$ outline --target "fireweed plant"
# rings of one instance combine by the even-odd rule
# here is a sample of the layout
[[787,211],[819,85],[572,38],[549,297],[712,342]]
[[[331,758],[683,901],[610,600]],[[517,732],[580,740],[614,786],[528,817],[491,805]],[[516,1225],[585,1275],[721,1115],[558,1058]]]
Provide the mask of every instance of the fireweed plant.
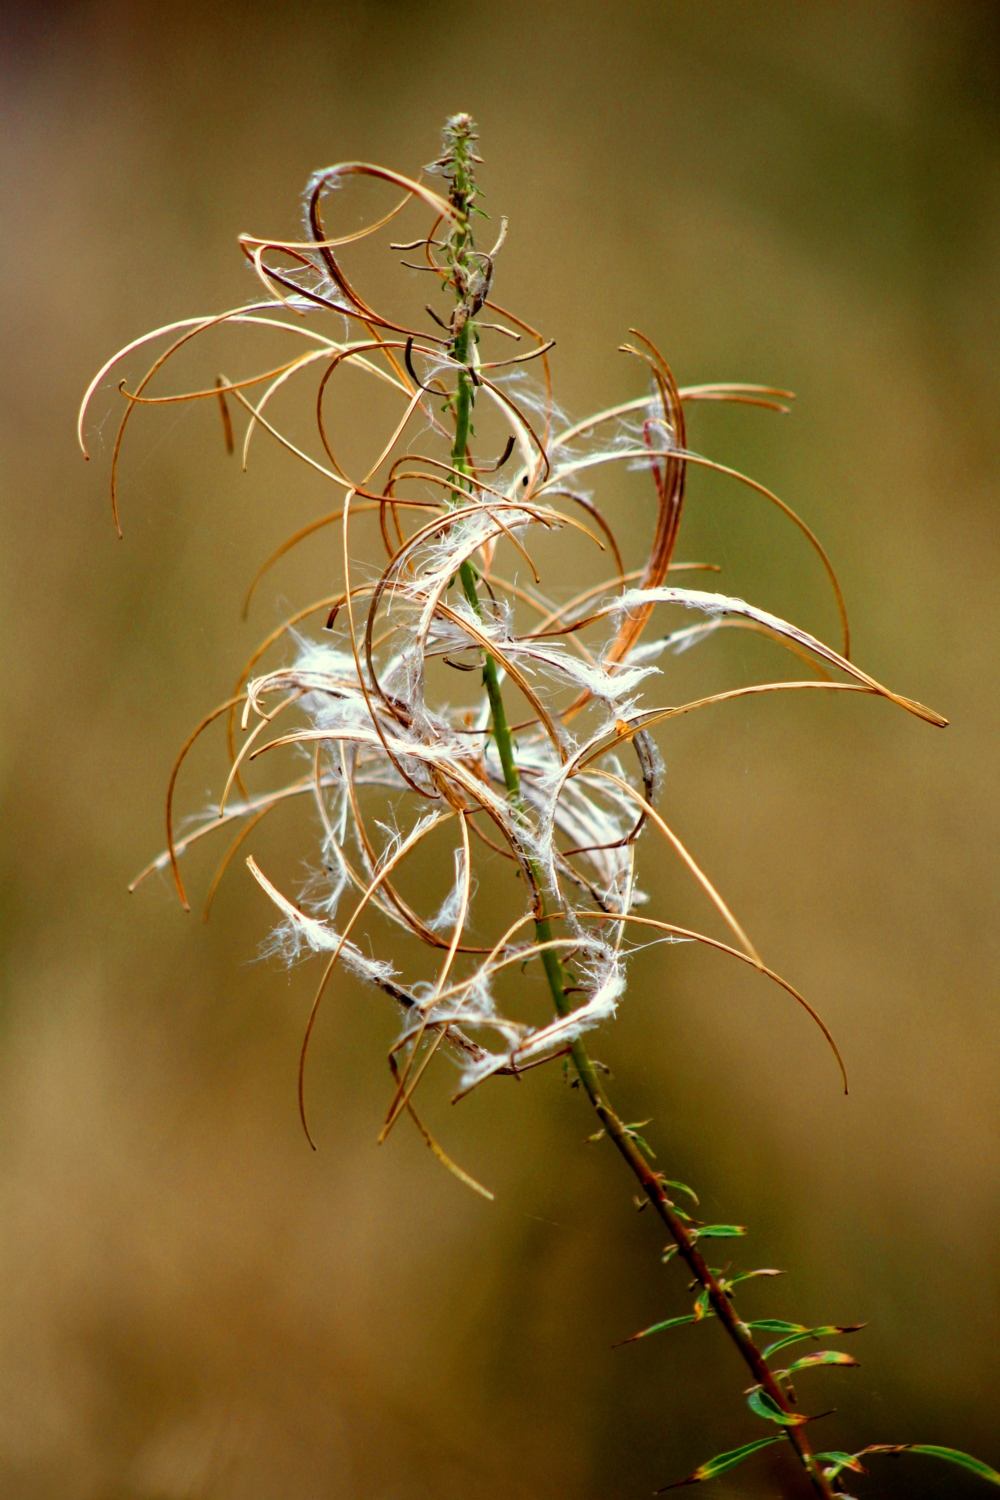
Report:
[[[648,1326],[632,1339],[714,1317],[753,1377],[747,1400],[762,1435],[705,1463],[678,1485],[708,1481],[773,1443],[789,1449],[788,1491],[840,1496],[867,1454],[930,1453],[1000,1485],[998,1472],[958,1451],[929,1445],[878,1445],[855,1452],[816,1452],[792,1381],[817,1366],[857,1364],[851,1355],[818,1345],[855,1328],[740,1317],[735,1297],[739,1283],[778,1272],[713,1267],[709,1245],[744,1235],[743,1227],[699,1222],[693,1190],[659,1172],[647,1141],[615,1111],[587,1038],[621,1003],[628,956],[641,940],[703,942],[752,967],[789,993],[817,1023],[844,1073],[833,1037],[802,995],[766,966],[728,906],[657,808],[663,766],[650,730],[680,715],[756,693],[818,691],[879,695],[935,726],[945,719],[882,686],[852,662],[844,601],[826,553],[807,525],[764,486],[688,450],[684,427],[688,402],[729,401],[783,410],[786,391],[727,383],[680,388],[655,344],[637,331],[623,350],[646,366],[648,394],[568,424],[553,401],[546,339],[492,298],[504,219],[490,251],[477,247],[476,126],[464,113],[447,121],[441,155],[427,170],[442,190],[368,163],[346,162],[317,173],[306,188],[306,241],[240,240],[264,296],[229,312],[172,323],[126,346],[95,377],[80,409],[80,442],[92,396],[119,360],[156,341],[167,345],[126,399],[111,465],[112,508],[118,526],[117,472],[123,437],[137,407],[202,400],[219,405],[227,448],[235,450],[232,414],[245,414],[243,464],[255,434],[266,434],[334,488],[338,507],[297,532],[264,564],[250,591],[276,559],[324,527],[337,531],[342,588],[288,618],[254,653],[229,699],[207,716],[182,747],[167,789],[167,850],[134,882],[168,866],[186,908],[179,858],[214,829],[238,829],[207,896],[253,828],[290,799],[311,799],[318,819],[319,873],[296,902],[250,856],[245,863],[281,916],[271,946],[290,959],[307,952],[326,957],[301,1049],[298,1102],[308,1137],[304,1086],[307,1049],[323,994],[338,963],[396,1003],[402,1029],[389,1055],[393,1089],[380,1141],[405,1113],[436,1157],[473,1191],[493,1196],[447,1156],[416,1114],[415,1091],[439,1056],[457,1066],[456,1100],[486,1083],[562,1059],[598,1117],[596,1134],[613,1142],[671,1239],[662,1258],[683,1261],[696,1293],[692,1311]],[[842,623],[839,650],[742,599],[682,586],[670,577],[701,566],[673,561],[689,465],[725,472],[779,507],[816,551],[830,579]],[[642,695],[661,658],[690,648],[724,627],[754,630],[795,655],[798,677],[735,688],[671,706],[646,706]],[[401,246],[445,296],[421,331],[378,313],[344,274],[339,249],[383,229],[409,204],[429,211],[429,228]],[[298,344],[287,360],[246,380],[224,378],[178,394],[149,394],[151,382],[178,351],[219,325],[266,329]],[[719,911],[731,944],[637,910],[636,853],[641,835],[663,838]],[[656,523],[645,567],[628,573],[610,522],[582,487],[619,465],[646,471],[657,501]],[[349,473],[335,451],[326,417],[348,372],[377,383],[397,403],[395,422],[374,439],[364,472]],[[563,528],[576,529],[614,564],[604,581],[562,604],[545,595],[531,552],[534,537]],[[232,767],[218,803],[177,836],[173,813],[178,770],[195,740],[214,723],[226,724]],[[437,829],[453,832],[454,882],[438,911],[419,912],[399,887],[402,868]],[[387,216],[352,234],[331,239],[323,224],[324,197],[361,175],[403,191]],[[294,378],[315,376],[316,452],[294,443],[272,420],[271,397]],[[502,1012],[497,987],[537,959],[551,995],[552,1019],[537,1028]],[[430,953],[430,979],[366,952],[364,918],[374,910]],[[291,755],[292,776],[276,790],[250,791],[244,779],[255,761]],[[520,912],[499,932],[496,855],[519,880]],[[383,559],[359,563],[357,520],[376,516]],[[660,605],[697,617],[645,642],[646,627]],[[488,412],[501,435],[492,452],[478,452],[473,417]],[[263,672],[260,660],[278,644],[292,645],[292,663]],[[454,707],[438,686],[481,685]],[[785,1351],[801,1343],[815,1348],[784,1366]],[[308,620],[323,627],[320,640],[303,633]]]

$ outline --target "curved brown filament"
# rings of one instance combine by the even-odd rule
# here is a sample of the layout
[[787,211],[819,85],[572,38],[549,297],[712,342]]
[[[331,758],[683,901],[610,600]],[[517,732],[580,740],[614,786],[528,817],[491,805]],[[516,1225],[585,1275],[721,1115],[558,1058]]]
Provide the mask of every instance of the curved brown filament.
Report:
[[[676,541],[683,503],[686,471],[683,450],[687,447],[682,401],[671,371],[654,345],[636,330],[630,330],[646,344],[651,354],[623,344],[622,349],[642,359],[650,368],[660,400],[663,423],[672,440],[671,449],[658,451],[647,441],[650,460],[661,458],[661,466],[653,465],[652,471],[658,498],[657,521],[651,548],[638,585],[642,590],[657,587],[667,575]],[[644,606],[624,615],[617,634],[604,653],[604,661],[611,666],[622,661],[639,638],[652,610]],[[577,715],[593,696],[584,690],[563,713],[564,722]]]
[[391,749],[379,715],[373,711],[368,686],[365,679],[358,650],[357,636],[353,611],[350,577],[349,525],[352,490],[348,494],[344,509],[342,525],[342,561],[345,583],[345,602],[352,653],[359,686],[365,701],[369,716],[384,750],[398,775],[418,796],[426,797],[434,795],[418,785],[406,771]]
[[719,940],[698,932],[663,921],[630,913],[608,917],[603,913],[586,914],[600,921],[626,922],[662,931],[689,941],[694,941],[716,949],[745,963],[786,990],[809,1015],[819,1028],[830,1047],[840,1071],[845,1095],[849,1093],[847,1072],[841,1053],[831,1032],[814,1007],[787,981],[768,967],[757,963],[747,954]]
[[323,995],[334,968],[357,922],[377,890],[394,868],[431,830],[453,814],[431,816],[422,826],[418,826],[376,873],[340,936],[325,969],[311,1008],[304,1034],[299,1063],[298,1096],[301,1122],[307,1138],[314,1151],[316,1146],[309,1130],[306,1114],[304,1092],[305,1066],[309,1044]]
[[[308,920],[267,878],[251,856],[247,858],[246,864],[251,873],[264,891],[286,916],[296,918],[303,923]],[[447,1029],[447,1040],[460,1056],[470,1062],[481,1062],[487,1055],[483,1048],[463,1034],[457,1026],[449,1025]],[[418,1009],[418,1002],[408,990],[387,977],[374,976],[371,981],[406,1009]],[[497,1071],[511,1071],[508,1067]],[[309,1139],[315,1150],[315,1144]]]
[[340,177],[354,175],[372,176],[405,188],[409,195],[420,197],[442,217],[454,218],[454,211],[449,203],[424,185],[372,164],[357,162],[340,163],[317,177],[308,205],[309,222],[313,234],[314,248],[318,249],[329,275],[357,315],[367,323],[394,331],[402,331],[399,326],[379,316],[359,295],[348,280],[333,253],[334,245],[325,235],[320,206],[323,193],[330,183]]
[[[113,523],[120,540],[123,534],[120,528],[117,496],[118,476],[118,466],[127,425],[142,392],[158,372],[179,349],[206,330],[227,320],[229,313],[200,321],[174,341],[162,355],[158,357],[142,379],[134,396],[126,396],[127,405],[117,431],[111,459],[111,503]],[[86,406],[82,406],[78,421],[81,432]],[[119,384],[119,391],[124,394]]]
[[[379,896],[372,896],[370,904],[389,920],[400,923],[419,939],[432,947],[442,948],[447,946],[444,940],[423,922],[410,906],[405,903],[391,882],[384,880]],[[352,766],[344,767],[342,783],[350,796],[354,830],[366,860],[369,881],[378,861],[378,856],[372,844],[361,816],[357,798],[356,778]],[[322,790],[338,784],[318,774],[321,746],[318,742],[314,758],[313,787],[321,820],[328,838],[335,842],[336,836],[327,814],[321,795]],[[338,863],[358,892],[363,893],[367,884],[338,844]],[[473,953],[487,951],[472,944],[459,950]],[[380,899],[381,893],[386,897],[385,902]]]
[[[276,376],[261,397],[255,410],[261,415],[279,389],[290,381],[294,375],[309,365],[330,357],[336,350],[326,347],[312,350],[295,365]],[[393,377],[382,371],[370,361],[360,355],[351,361],[352,367],[359,368],[396,388],[400,385]],[[259,423],[259,416],[251,416],[245,431],[242,452],[242,470],[247,471],[251,441]]]
[[695,861],[681,841],[660,815],[655,808],[622,778],[611,772],[601,770],[594,773],[616,785],[639,806],[659,829],[708,896],[738,939],[752,962],[760,969],[764,967],[759,955],[744,930],[712,883]]
[[[309,792],[311,777],[282,787],[276,791],[248,799],[245,805],[236,809],[230,808],[221,821],[212,814],[196,829],[175,841],[174,850],[178,860],[193,845],[208,835],[258,811],[263,807],[269,807]],[[130,895],[153,874],[170,867],[170,849],[165,849],[131,880],[127,888]]]
[[184,910],[190,910],[180,873],[173,832],[173,797],[178,775],[185,758],[196,741],[208,726],[229,709],[245,699],[244,693],[219,706],[206,716],[192,732],[184,743],[175,761],[169,778],[166,797],[166,830],[169,861],[178,895]]
[[[295,613],[269,634],[253,653],[240,675],[235,687],[235,693],[241,694],[255,665],[277,641],[290,632],[294,626],[311,615],[325,610],[335,615],[344,602],[345,597],[343,593],[329,596]],[[227,745],[230,761],[234,762],[237,754],[235,744],[235,706],[230,711],[227,729]],[[245,796],[246,792],[241,777],[237,774],[237,784]],[[362,586],[356,591],[360,594],[368,591]]]
[[[145,397],[138,393],[132,393],[127,390],[124,381],[119,384],[119,391],[127,401],[137,405],[159,406],[215,398],[245,390],[253,386],[274,380],[293,371],[304,363],[316,357],[316,351],[311,351],[305,355],[241,381],[223,380],[209,388],[155,397]],[[343,357],[350,357],[350,351],[346,351]]]
[[[700,594],[693,591],[661,587],[650,591],[651,598],[637,606],[645,611],[650,603],[677,603],[700,610],[716,620],[731,615],[741,615],[765,628],[766,632],[798,646],[841,670],[876,693],[936,727],[947,727],[948,720],[923,704],[893,692],[833,649],[801,629],[738,598],[711,594]],[[622,606],[612,602],[593,612],[584,623],[590,624],[607,615],[616,613]]]
[[[531,856],[520,821],[501,798],[494,793],[475,773],[473,769],[461,762],[449,761],[445,773],[448,781],[455,783],[460,791],[490,817],[503,834],[514,854],[532,897],[533,909],[540,909],[540,891]],[[355,730],[345,731],[303,729],[281,736],[256,749],[249,758],[256,759],[271,750],[290,745],[343,740],[375,747],[382,744],[381,737],[374,731]],[[395,752],[420,760],[431,769],[440,767],[445,757],[435,747],[414,742],[405,744],[397,741],[393,748]]]
[[233,858],[250,833],[276,804],[272,800],[250,817],[231,844],[216,870],[207,892],[202,913],[202,922],[208,922],[215,896],[223,878]]
[[[448,1171],[467,1187],[489,1201],[494,1201],[495,1195],[456,1163],[443,1149],[427,1129],[415,1112],[412,1101],[407,1099],[405,1107],[418,1132],[432,1153]],[[398,1084],[398,1073],[393,1054],[389,1054],[389,1063],[394,1080]]]
[[[343,516],[343,507],[307,524],[284,541],[265,561],[254,576],[246,594],[242,610],[243,619],[247,618],[250,604],[258,586],[268,571],[283,557],[305,539],[327,526],[341,521]],[[379,509],[378,502],[363,502],[357,506],[358,511],[372,511]]]
[[618,578],[614,580],[615,583],[624,581],[626,573],[621,553],[614,532],[597,506],[588,497],[577,492],[563,489],[547,489],[546,494],[569,499],[591,515],[607,539],[618,569]]
[[[710,621],[700,626],[691,627],[688,639],[695,639],[704,634],[708,634],[722,628],[744,630],[761,635],[770,640],[775,642],[808,665],[824,680],[830,680],[830,674],[822,664],[809,654],[808,650],[795,641],[782,636],[776,631],[756,620],[724,618]],[[680,645],[679,640],[674,649],[678,649]]]
[[290,251],[300,251],[310,249],[335,249],[347,244],[355,243],[375,233],[393,220],[412,201],[413,193],[409,189],[398,204],[379,220],[352,233],[328,240],[299,242],[290,241],[263,240],[247,235],[240,235],[238,241],[242,246]]
[[[652,805],[656,789],[657,772],[656,750],[644,726],[630,731],[628,735],[617,734],[615,743],[625,739],[631,739],[638,760],[646,800]],[[632,828],[616,841],[567,848],[561,851],[563,858],[567,860],[572,856],[623,848],[635,843],[646,825],[648,814],[644,808]]]
[[547,354],[546,341],[543,335],[529,324],[494,301],[487,298],[484,305],[507,319],[536,340],[539,346],[542,359],[545,391],[545,406],[546,418],[543,441],[543,450],[547,450],[551,437],[553,398],[551,367]]
[[335,343],[310,329],[301,328],[283,321],[254,315],[272,308],[280,308],[282,304],[271,299],[265,302],[247,304],[224,313],[178,320],[151,331],[123,346],[100,368],[90,382],[81,401],[78,411],[76,428],[78,444],[85,459],[89,459],[90,455],[85,442],[84,429],[87,414],[92,400],[101,383],[114,367],[130,354],[161,337],[185,329],[191,329],[194,335],[224,322],[243,325],[273,327],[337,347]]
[[264,417],[260,408],[254,406],[238,389],[233,393],[240,404],[248,411],[255,422],[261,426],[277,440],[279,444],[314,471],[340,486],[346,492],[351,488],[350,483],[339,474],[327,469],[292,442]]
[[[286,696],[275,709],[266,714],[258,708],[259,720],[241,747],[230,769],[219,804],[218,817],[223,818],[231,789],[240,772],[241,764],[250,754],[257,737],[288,707],[302,698],[306,689],[296,688],[293,692]],[[247,721],[244,716],[244,729]]]
[[[416,549],[456,523],[481,511],[490,516],[500,533],[504,530],[495,512],[504,505],[493,502],[487,505],[457,508],[425,524],[394,554],[375,587],[365,630],[365,656],[370,681],[387,709],[398,719],[398,709],[384,693],[379,683],[374,663],[372,639],[375,621],[382,595],[391,588],[393,575],[399,572]],[[502,648],[495,643],[485,646],[482,634],[475,625],[451,612],[450,617],[440,599],[449,583],[446,575],[439,582],[432,599],[424,605],[426,624],[421,635],[421,648],[434,614],[440,612],[476,639],[477,643],[500,659],[503,655]],[[600,545],[596,538],[578,523],[559,513],[518,501],[506,505],[515,515],[528,514],[538,519],[565,522],[582,530]],[[484,545],[484,539],[478,538],[455,551],[455,569]],[[557,742],[558,733],[552,721],[543,709],[540,715]],[[511,673],[521,686],[523,679],[515,668]],[[529,688],[525,693],[532,702],[534,696]],[[504,657],[504,667],[510,670],[509,661]],[[450,482],[443,480],[436,481],[445,484]]]
[[715,471],[735,479],[769,500],[795,524],[810,543],[820,560],[826,572],[833,590],[840,619],[843,641],[842,654],[846,659],[850,659],[850,631],[846,605],[840,585],[828,555],[816,535],[797,513],[769,489],[749,477],[730,467],[688,452],[686,456],[686,461]]
[[413,1080],[408,1087],[409,1075],[427,1025],[430,1010],[440,999],[457,951],[461,935],[466,924],[471,896],[471,855],[467,819],[460,814],[459,825],[462,836],[462,896],[453,927],[452,937],[432,995],[421,1007],[422,1014],[419,1031],[414,1038],[409,1058],[397,1083],[397,1089],[378,1140],[379,1145],[383,1142],[403,1109],[409,1105],[413,1094],[445,1035],[445,1029],[440,1027]]
[[[438,949],[448,948],[448,943],[438,933],[421,919],[410,904],[405,901],[396,888],[394,883],[384,880],[381,887],[386,898],[410,932],[426,945]],[[379,864],[379,857],[362,816],[353,775],[348,774],[345,778],[346,789],[350,800],[354,830],[371,878]],[[459,951],[466,953],[483,953],[487,949],[471,944],[461,946]],[[463,809],[453,807],[453,813],[461,813]]]
[[[663,462],[662,469],[653,468],[659,503],[656,528],[648,559],[638,586],[642,589],[658,587],[666,576],[676,541],[684,496],[686,465],[684,459],[670,454]],[[660,397],[664,423],[672,438],[672,446],[683,451],[686,447],[686,434],[682,403],[672,373],[660,353],[644,335],[633,329],[633,333],[653,352],[651,356],[628,346],[622,347],[646,361],[652,371]],[[610,662],[620,661],[637,640],[651,612],[641,610],[624,619],[615,640],[604,656]]]
[[630,723],[628,719],[620,721],[613,738],[600,748],[594,750],[579,762],[579,769],[584,769],[605,754],[612,745],[620,744],[658,724],[701,708],[734,699],[766,693],[790,690],[817,689],[873,694],[878,694],[877,688],[861,683],[845,683],[819,679],[801,681],[783,681],[748,685],[714,694],[669,709],[646,711],[641,717],[641,723]]

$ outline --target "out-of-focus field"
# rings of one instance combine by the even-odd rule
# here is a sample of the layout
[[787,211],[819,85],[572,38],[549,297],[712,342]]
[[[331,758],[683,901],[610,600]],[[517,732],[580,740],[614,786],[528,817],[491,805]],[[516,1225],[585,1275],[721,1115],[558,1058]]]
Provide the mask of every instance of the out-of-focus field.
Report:
[[[444,115],[468,107],[481,123],[487,209],[511,216],[496,295],[551,336],[558,393],[574,415],[640,393],[640,374],[615,348],[635,325],[662,345],[680,380],[773,381],[799,393],[793,416],[703,408],[693,413],[692,444],[772,485],[820,533],[841,573],[862,666],[953,720],[941,733],[873,699],[815,694],[731,704],[672,724],[659,736],[669,772],[662,805],[774,966],[808,994],[837,1033],[852,1077],[847,1100],[819,1037],[782,993],[709,951],[654,948],[637,959],[619,1021],[598,1039],[627,1119],[650,1117],[660,1166],[700,1189],[707,1218],[751,1225],[740,1261],[789,1270],[745,1297],[753,1315],[854,1323],[861,1369],[802,1376],[804,1405],[838,1410],[816,1430],[823,1447],[915,1439],[964,1447],[1000,1466],[998,1317],[997,588],[1000,19],[992,4],[465,4],[227,4],[6,6],[3,21],[3,634],[0,1107],[0,1476],[10,1500],[601,1499],[645,1494],[758,1431],[740,1393],[746,1377],[716,1327],[689,1328],[611,1353],[611,1342],[688,1305],[682,1274],[659,1264],[662,1235],[631,1207],[631,1185],[556,1067],[484,1089],[453,1111],[441,1086],[428,1112],[450,1151],[497,1192],[492,1206],[462,1190],[404,1125],[375,1148],[388,1094],[389,1003],[345,978],[335,982],[315,1040],[310,1077],[316,1155],[296,1120],[296,1058],[316,972],[257,960],[273,914],[237,859],[206,927],[197,918],[212,860],[192,863],[193,915],[182,915],[165,880],[126,896],[126,883],[162,845],[164,787],[177,748],[284,612],[327,592],[335,543],[317,539],[277,568],[243,623],[240,602],[257,565],[286,534],[330,506],[320,485],[263,441],[246,477],[224,454],[215,406],[140,413],[122,469],[123,544],[109,523],[108,470],[118,397],[109,383],[95,406],[89,467],[74,446],[75,404],[102,359],[145,329],[252,297],[236,233],[297,235],[300,191],[312,169],[343,158],[384,161],[410,174],[434,156]],[[821,571],[794,531],[751,493],[702,473],[693,475],[678,555],[721,564],[720,584],[835,641],[836,621]],[[665,666],[654,691],[667,702],[768,674],[772,648],[735,632]],[[704,926],[715,920],[677,864],[649,842],[639,865],[660,916]],[[977,1493],[972,1477],[889,1460],[858,1493],[940,1497]],[[636,475],[604,481],[600,501],[640,560],[654,503]],[[295,884],[312,854],[305,818],[263,828],[255,848]],[[786,1494],[780,1453],[719,1481],[718,1496]],[[222,738],[189,765],[179,792],[185,814],[219,788]],[[235,335],[186,367],[199,379],[251,361]],[[565,597],[584,552],[569,543],[546,554]],[[340,418],[348,432],[367,416],[361,391]]]

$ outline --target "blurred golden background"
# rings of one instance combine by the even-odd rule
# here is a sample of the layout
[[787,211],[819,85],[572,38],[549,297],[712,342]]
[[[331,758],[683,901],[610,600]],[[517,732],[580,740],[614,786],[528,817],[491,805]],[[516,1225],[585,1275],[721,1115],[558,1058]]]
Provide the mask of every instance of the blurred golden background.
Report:
[[[224,455],[216,412],[177,408],[135,421],[120,488],[125,542],[115,540],[106,493],[117,397],[110,382],[97,400],[87,467],[74,444],[75,404],[102,360],[146,329],[254,296],[236,233],[296,236],[305,178],[318,166],[360,156],[411,173],[434,157],[444,116],[468,108],[480,122],[487,208],[511,216],[496,295],[553,337],[556,391],[574,416],[641,392],[640,376],[615,348],[634,324],[660,343],[680,380],[772,381],[799,393],[794,415],[696,409],[691,443],[777,489],[827,543],[848,597],[859,664],[953,720],[942,733],[873,700],[812,695],[729,705],[669,726],[664,805],[772,964],[808,994],[837,1033],[853,1080],[846,1100],[819,1038],[781,994],[711,952],[654,948],[636,960],[618,1022],[598,1039],[626,1119],[650,1117],[660,1166],[699,1188],[709,1217],[752,1226],[739,1260],[789,1270],[744,1298],[753,1315],[870,1324],[850,1345],[863,1369],[802,1377],[808,1409],[838,1408],[815,1432],[826,1448],[905,1440],[950,1443],[999,1465],[996,747],[1000,13],[994,4],[638,0],[633,4],[222,3],[141,7],[99,2],[3,7],[4,391],[0,1288],[0,1476],[11,1500],[615,1498],[644,1494],[759,1431],[740,1394],[746,1377],[716,1326],[682,1330],[612,1353],[611,1341],[687,1306],[682,1273],[659,1264],[662,1235],[632,1209],[630,1181],[554,1068],[429,1112],[448,1149],[497,1192],[492,1206],[465,1192],[403,1127],[377,1150],[395,1021],[388,1002],[342,977],[320,1021],[310,1071],[316,1155],[297,1124],[294,1069],[316,970],[257,960],[273,914],[237,860],[206,928],[196,914],[212,860],[191,866],[196,912],[182,915],[165,880],[126,896],[126,883],[162,845],[162,794],[176,750],[282,613],[325,592],[331,550],[317,541],[278,569],[243,623],[242,594],[267,551],[326,503],[318,484],[262,443],[246,477]],[[679,554],[721,564],[720,585],[836,640],[823,574],[793,531],[747,491],[694,473]],[[659,696],[762,677],[775,664],[768,645],[734,633],[664,667]],[[919,1460],[884,1461],[861,1494],[971,1497],[978,1481]],[[650,842],[639,865],[662,917],[711,922],[676,866]],[[600,500],[641,558],[653,501],[637,480],[606,482]],[[714,1485],[717,1496],[795,1494],[782,1454],[770,1454]],[[293,820],[260,835],[267,857],[298,879],[310,853]],[[196,811],[219,784],[219,743],[186,770],[182,810]]]

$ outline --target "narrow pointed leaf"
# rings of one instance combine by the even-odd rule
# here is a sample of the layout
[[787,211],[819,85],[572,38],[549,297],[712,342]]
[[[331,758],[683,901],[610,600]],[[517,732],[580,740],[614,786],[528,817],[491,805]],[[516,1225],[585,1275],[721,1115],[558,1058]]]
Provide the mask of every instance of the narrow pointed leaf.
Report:
[[625,1339],[616,1342],[611,1347],[615,1348],[646,1337],[658,1332],[682,1325],[701,1321],[703,1317],[713,1317],[715,1313],[709,1312],[700,1316],[692,1314],[678,1316],[655,1324]]
[[838,1476],[844,1469],[863,1474],[868,1472],[856,1456],[842,1451],[830,1451],[814,1454],[815,1459],[824,1465],[824,1473],[827,1478],[832,1480]]
[[650,1159],[655,1159],[655,1153],[643,1136],[639,1133],[641,1128],[651,1123],[651,1118],[623,1126],[626,1133]]
[[663,1487],[655,1493],[663,1493],[668,1490],[709,1480],[731,1469],[756,1452],[781,1440],[784,1434],[777,1434],[770,1437],[753,1441],[736,1449],[719,1455],[703,1464],[691,1475],[686,1478]]
[[939,1458],[965,1468],[991,1483],[1000,1486],[1000,1472],[978,1459],[961,1451],[935,1445],[915,1444],[908,1450],[916,1453]]
[[802,1370],[819,1366],[837,1365],[841,1366],[858,1367],[859,1361],[852,1356],[838,1351],[825,1350],[816,1354],[805,1356],[797,1360],[782,1373],[790,1376]]
[[681,1181],[662,1178],[661,1180],[664,1186],[678,1190],[689,1196],[696,1205],[700,1203],[697,1194],[688,1186]]
[[805,1325],[779,1319],[761,1319],[748,1322],[747,1327],[761,1331],[806,1336],[813,1332]]
[[803,1413],[786,1413],[765,1390],[755,1389],[747,1398],[750,1409],[757,1415],[785,1427],[801,1426],[812,1419]]
[[797,1332],[789,1332],[788,1336],[773,1343],[763,1351],[763,1357],[767,1359],[780,1350],[805,1338],[811,1337],[818,1339],[856,1331],[864,1327],[865,1324],[836,1326],[831,1324],[810,1329],[803,1328]]
[[785,1274],[782,1270],[771,1268],[762,1268],[740,1273],[726,1280],[731,1287],[745,1281],[761,1277],[773,1277]]
[[966,1469],[994,1485],[1000,1486],[1000,1473],[986,1463],[960,1451],[936,1445],[918,1444],[904,1444],[900,1445],[872,1445],[858,1454],[883,1453],[895,1455],[910,1452],[939,1458]]
[[746,1226],[730,1225],[707,1225],[697,1230],[697,1239],[743,1237],[747,1232]]

